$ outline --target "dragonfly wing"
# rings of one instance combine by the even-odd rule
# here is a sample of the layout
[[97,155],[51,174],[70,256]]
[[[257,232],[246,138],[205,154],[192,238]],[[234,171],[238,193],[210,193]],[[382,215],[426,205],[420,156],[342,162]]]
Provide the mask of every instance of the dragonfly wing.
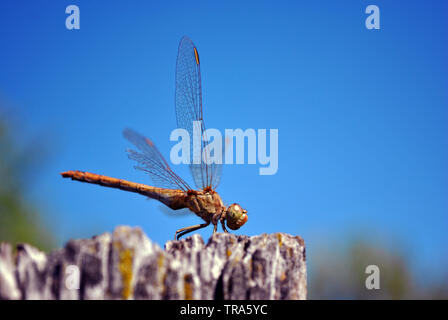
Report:
[[193,212],[186,208],[179,209],[175,210],[170,208],[166,206],[161,205],[157,208],[164,214],[168,216],[176,217],[180,217],[192,215],[193,213]]
[[177,175],[170,167],[167,162],[152,141],[132,129],[125,129],[123,132],[124,137],[132,143],[140,152],[131,149],[127,150],[129,158],[137,162],[138,164],[135,168],[143,171],[149,174],[155,185],[154,186],[172,189],[178,189],[186,191],[191,189],[186,182]]
[[[177,126],[188,131],[190,136],[190,169],[194,180],[197,187],[201,189],[208,187],[216,188],[220,178],[222,165],[214,163],[207,164],[202,157],[203,152],[207,145],[199,138],[193,137],[193,122],[197,123],[197,130],[203,138],[205,127],[203,116],[201,78],[199,54],[193,42],[187,37],[183,37],[180,42],[178,52],[176,67],[176,82],[175,105],[176,110]],[[200,163],[195,164],[193,160],[196,154],[200,157]],[[200,139],[199,143],[193,143],[193,139]]]

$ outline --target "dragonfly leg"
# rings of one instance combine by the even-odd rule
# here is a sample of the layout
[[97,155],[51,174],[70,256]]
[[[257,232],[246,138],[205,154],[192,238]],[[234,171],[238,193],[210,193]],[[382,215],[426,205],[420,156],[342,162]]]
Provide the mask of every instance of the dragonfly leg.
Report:
[[228,233],[228,230],[226,229],[224,219],[221,220],[222,227],[225,233]]
[[215,234],[217,230],[217,224],[214,225],[213,234]]
[[205,227],[209,225],[211,223],[209,222],[207,223],[205,223],[192,226],[183,228],[180,229],[175,232],[175,236],[174,238],[175,240],[179,240],[180,237],[188,233]]

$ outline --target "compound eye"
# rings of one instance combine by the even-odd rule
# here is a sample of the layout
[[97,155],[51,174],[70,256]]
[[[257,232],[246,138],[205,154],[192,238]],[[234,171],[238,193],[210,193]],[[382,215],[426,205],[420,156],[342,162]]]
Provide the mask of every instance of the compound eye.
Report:
[[247,212],[246,210],[242,209],[240,205],[239,205],[235,203],[228,207],[226,215],[227,225],[230,229],[235,230],[239,229],[240,227],[246,223],[248,219]]

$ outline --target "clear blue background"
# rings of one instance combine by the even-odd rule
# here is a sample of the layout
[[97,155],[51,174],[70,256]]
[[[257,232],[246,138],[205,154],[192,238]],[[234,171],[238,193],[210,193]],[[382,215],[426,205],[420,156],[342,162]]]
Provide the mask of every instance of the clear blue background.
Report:
[[[52,147],[45,165],[33,177],[28,195],[46,214],[49,227],[57,234],[61,245],[70,238],[89,236],[111,230],[119,224],[141,226],[149,237],[161,244],[172,238],[176,229],[198,223],[200,219],[193,215],[174,218],[159,211],[160,204],[137,195],[61,179],[59,172],[72,169],[84,170],[150,184],[149,177],[133,168],[124,151],[129,145],[120,134],[125,127],[131,127],[152,138],[167,158],[172,144],[168,136],[175,127],[174,80],[177,47],[181,36],[189,35],[198,47],[201,58],[205,118],[209,128],[279,128],[279,172],[273,176],[259,176],[259,165],[227,166],[218,191],[227,203],[238,202],[249,211],[249,222],[236,233],[252,235],[279,231],[304,236],[311,262],[316,246],[332,247],[337,239],[351,232],[362,232],[370,241],[401,247],[410,253],[413,268],[427,276],[446,270],[447,260],[448,193],[447,86],[447,24],[448,1],[290,1],[17,1],[7,0],[0,3],[0,96],[11,104],[9,112],[17,119],[16,128],[23,141],[42,134]],[[373,2],[381,9],[381,30],[366,30],[364,9]],[[77,3],[81,12],[81,29],[70,31],[65,28],[65,6]],[[192,184],[186,168],[174,169]],[[211,227],[200,233],[207,240],[212,231]]]

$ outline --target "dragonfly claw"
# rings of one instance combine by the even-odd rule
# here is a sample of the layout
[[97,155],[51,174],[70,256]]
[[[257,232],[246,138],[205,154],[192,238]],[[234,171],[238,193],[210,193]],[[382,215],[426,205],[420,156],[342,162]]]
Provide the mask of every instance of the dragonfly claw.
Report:
[[175,233],[174,240],[179,240],[180,238],[181,237],[186,234],[194,231],[205,227],[209,225],[211,223],[207,222],[209,223],[205,223],[196,225],[190,227],[182,228],[176,231]]

